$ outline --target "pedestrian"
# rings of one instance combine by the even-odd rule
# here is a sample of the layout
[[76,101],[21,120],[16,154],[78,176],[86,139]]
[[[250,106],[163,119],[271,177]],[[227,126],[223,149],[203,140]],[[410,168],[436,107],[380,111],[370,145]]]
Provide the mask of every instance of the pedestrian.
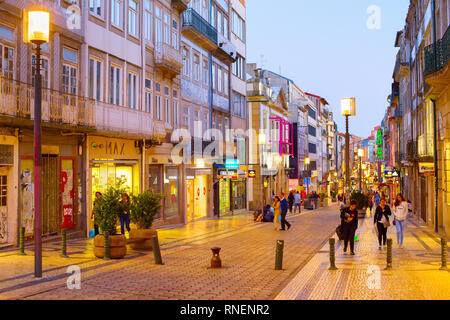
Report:
[[298,206],[299,212],[300,214],[301,212],[301,196],[299,192],[297,191],[294,195],[294,201],[295,205],[294,209],[294,213],[296,213],[297,209]]
[[377,207],[379,206],[380,199],[380,195],[378,191],[374,196],[374,201]]
[[343,199],[342,195],[340,194],[339,193],[337,199],[338,197],[338,206],[340,206]]
[[283,192],[280,194],[281,204],[281,231],[285,231],[285,225],[287,225],[289,231],[291,225],[286,219],[287,212],[288,208],[288,203]]
[[294,199],[295,201],[294,196],[292,189],[289,193],[288,200],[289,212],[292,213],[292,211],[294,204]]
[[341,213],[342,226],[344,241],[344,253],[347,252],[348,245],[350,242],[350,249],[351,255],[355,255],[354,248],[354,240],[356,231],[358,227],[358,220],[357,201],[351,199],[350,206],[343,209]]
[[97,235],[99,234],[99,230],[98,221],[96,221],[96,217],[99,216],[95,214],[96,210],[97,210],[96,208],[97,204],[101,201],[102,193],[100,192],[96,192],[95,195],[95,199],[93,204],[93,208],[91,216],[91,219],[95,220],[94,221],[94,227],[95,235]]
[[281,208],[280,198],[277,196],[275,196],[275,199],[273,204],[272,205],[273,209],[274,207],[274,221],[273,219],[274,225],[274,231],[278,230],[277,229],[277,226],[280,215],[280,206]]
[[404,194],[399,193],[396,197],[396,199],[393,205],[393,210],[395,219],[394,222],[396,226],[397,232],[397,244],[401,247],[403,246],[404,234],[405,223],[408,213],[408,203],[403,195]]
[[382,246],[386,246],[387,238],[387,232],[388,228],[390,225],[389,220],[389,216],[393,215],[392,214],[389,206],[387,204],[386,206],[386,201],[383,197],[380,201],[380,205],[376,208],[374,216],[374,224],[376,224],[377,232],[378,236],[379,248],[381,251],[382,247]]
[[129,196],[126,193],[122,195],[121,208],[120,220],[121,226],[121,234],[125,236],[125,227],[124,229],[125,225],[129,233],[130,231],[130,200]]

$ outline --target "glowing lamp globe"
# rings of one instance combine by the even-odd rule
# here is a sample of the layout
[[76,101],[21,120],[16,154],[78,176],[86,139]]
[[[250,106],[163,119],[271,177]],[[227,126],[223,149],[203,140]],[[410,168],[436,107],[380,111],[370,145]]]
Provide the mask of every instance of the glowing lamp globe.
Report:
[[341,114],[344,116],[354,116],[356,115],[355,98],[344,98],[342,99],[341,100]]
[[49,34],[50,14],[49,12],[41,11],[28,11],[27,15],[28,21],[28,41],[32,43],[39,44],[45,43],[49,42]]

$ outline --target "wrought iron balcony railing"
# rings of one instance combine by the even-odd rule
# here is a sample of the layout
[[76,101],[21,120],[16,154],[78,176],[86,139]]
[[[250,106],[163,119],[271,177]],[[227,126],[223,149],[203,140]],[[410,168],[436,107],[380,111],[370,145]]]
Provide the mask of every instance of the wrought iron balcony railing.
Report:
[[188,8],[183,14],[183,31],[185,31],[193,38],[199,39],[201,44],[208,47],[212,48],[217,48],[218,44],[218,36],[216,28],[215,28],[198,13],[192,8]]
[[[82,97],[44,88],[42,91],[42,98],[41,109],[43,122],[49,122],[63,125],[95,127],[94,101],[86,97]],[[34,87],[30,84],[21,82],[6,78],[0,77],[0,115],[13,117],[32,120],[34,117]]]
[[440,71],[446,65],[450,58],[450,26],[444,35],[442,39],[438,40],[436,44],[432,44],[426,47],[425,48],[425,64],[424,75],[427,76],[436,72]]

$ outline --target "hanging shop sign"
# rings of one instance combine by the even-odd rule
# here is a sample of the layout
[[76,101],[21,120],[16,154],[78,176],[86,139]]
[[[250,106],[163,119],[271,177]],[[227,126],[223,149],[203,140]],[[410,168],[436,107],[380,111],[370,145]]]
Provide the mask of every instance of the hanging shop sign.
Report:
[[238,177],[238,171],[236,170],[219,170],[218,174],[218,178],[221,179],[237,179]]
[[225,167],[226,169],[237,170],[240,168],[239,161],[238,159],[226,159],[225,162]]
[[435,171],[435,168],[434,163],[419,163],[419,172],[422,173],[430,173]]
[[379,129],[377,133],[377,160],[383,160],[383,134],[381,129]]
[[248,177],[251,178],[255,178],[256,176],[256,171],[254,170],[249,170],[248,173]]

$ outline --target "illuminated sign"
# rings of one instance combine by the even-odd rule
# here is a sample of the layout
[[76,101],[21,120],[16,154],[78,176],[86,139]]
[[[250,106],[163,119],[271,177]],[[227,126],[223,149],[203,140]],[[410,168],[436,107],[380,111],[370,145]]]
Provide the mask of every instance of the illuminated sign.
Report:
[[435,168],[434,163],[419,163],[419,172],[422,173],[427,173],[434,172],[435,170]]
[[249,170],[248,173],[248,177],[251,178],[255,178],[256,176],[256,171],[254,170]]
[[377,133],[377,158],[378,160],[382,160],[383,158],[383,152],[382,148],[383,144],[383,136],[382,131],[380,128]]
[[239,160],[235,159],[226,159],[225,162],[225,168],[228,169],[232,169],[236,170],[239,169]]

